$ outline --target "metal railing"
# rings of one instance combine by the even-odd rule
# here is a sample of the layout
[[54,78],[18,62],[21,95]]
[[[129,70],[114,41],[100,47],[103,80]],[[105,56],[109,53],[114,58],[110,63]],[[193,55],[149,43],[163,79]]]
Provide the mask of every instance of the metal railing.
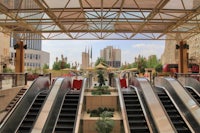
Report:
[[82,113],[82,111],[84,104],[84,93],[87,86],[87,80],[89,79],[85,78],[84,78],[82,87],[81,91],[81,95],[79,100],[78,109],[76,115],[77,116],[75,121],[73,133],[78,133],[80,129],[80,121]]
[[190,77],[195,79],[199,81],[200,83],[200,73],[189,73],[185,74],[181,73],[175,73],[175,78],[177,78],[177,79],[181,77]]
[[121,88],[119,83],[119,79],[118,78],[114,79],[116,80],[116,87],[118,91],[119,98],[119,102],[122,115],[124,128],[125,133],[130,133],[130,129],[127,115],[126,111],[126,107],[125,106],[123,97],[121,92]]
[[[27,85],[28,79],[28,73],[0,73],[0,89],[10,88],[20,86]],[[43,75],[38,75],[38,77],[41,76],[49,77],[50,81],[51,79],[51,73]]]

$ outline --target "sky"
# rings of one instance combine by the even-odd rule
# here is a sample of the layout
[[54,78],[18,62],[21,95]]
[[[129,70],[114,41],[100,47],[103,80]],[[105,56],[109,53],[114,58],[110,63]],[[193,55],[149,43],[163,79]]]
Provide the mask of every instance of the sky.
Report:
[[90,48],[91,49],[92,46],[92,62],[95,62],[98,57],[100,57],[100,50],[108,46],[114,46],[112,47],[121,49],[121,62],[124,63],[132,63],[134,62],[134,58],[138,56],[139,54],[147,58],[150,55],[157,55],[157,58],[161,58],[162,53],[164,52],[165,42],[166,41],[160,40],[154,40],[156,41],[150,40],[146,41],[142,40],[43,40],[42,43],[42,50],[50,53],[50,68],[52,68],[52,66],[57,56],[60,61],[62,55],[68,59],[68,63],[74,63],[76,60],[80,65],[81,63],[81,53],[86,51],[84,50]]

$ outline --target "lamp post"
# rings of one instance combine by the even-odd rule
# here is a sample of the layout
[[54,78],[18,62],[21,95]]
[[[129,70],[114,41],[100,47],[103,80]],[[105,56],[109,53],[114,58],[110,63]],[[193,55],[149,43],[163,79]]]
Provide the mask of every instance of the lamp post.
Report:
[[179,68],[178,66],[179,70],[178,69],[179,73],[187,73],[188,71],[188,57],[187,50],[189,49],[189,45],[185,42],[184,41],[180,41],[179,46],[177,43],[176,48],[177,49],[179,50]]

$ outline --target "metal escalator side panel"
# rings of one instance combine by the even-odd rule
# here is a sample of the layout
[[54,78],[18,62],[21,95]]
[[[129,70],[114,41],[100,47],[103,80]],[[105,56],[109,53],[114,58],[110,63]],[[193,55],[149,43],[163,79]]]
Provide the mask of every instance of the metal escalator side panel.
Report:
[[130,87],[134,89],[136,93],[140,104],[142,109],[142,111],[144,115],[146,122],[147,125],[150,132],[151,133],[155,132],[155,130],[154,132],[151,126],[151,122],[149,116],[148,118],[148,114],[143,101],[140,93],[138,89],[139,88],[137,88],[134,86],[130,85]]
[[165,112],[161,104],[148,81],[144,78],[136,78],[134,83],[136,86],[136,87],[141,89],[143,93],[145,100],[146,98],[146,103],[148,107],[153,119],[155,124],[158,131],[158,132],[165,133],[171,133],[175,132],[175,130],[171,122],[167,116],[168,116]]
[[80,96],[80,91],[76,92],[72,90],[68,92],[67,92],[64,99],[62,103],[62,107],[60,109],[59,115],[54,128],[53,132],[68,132],[72,133],[74,129],[75,122],[76,116],[78,105],[79,100]]
[[35,80],[27,91],[26,93],[20,101],[17,106],[15,106],[13,110],[10,113],[8,117],[1,127],[0,128],[0,132],[4,133],[11,132],[15,132],[21,122],[25,116],[28,110],[32,104],[32,103],[35,98],[41,91],[49,89],[47,88],[49,87],[45,85],[50,82],[49,79],[46,77],[40,77]]
[[158,96],[170,118],[172,122],[177,130],[177,132],[185,132],[190,133],[190,132],[194,133],[194,130],[193,129],[186,118],[185,117],[183,113],[177,105],[173,98],[171,96],[169,92],[165,88],[160,86],[156,86],[156,91]]
[[51,91],[50,91],[44,104],[36,121],[34,126],[31,132],[33,133],[38,132],[42,132],[43,128],[45,124],[50,110],[52,106],[56,96],[58,92],[60,87],[63,80],[63,78],[58,78],[55,82],[51,89]]
[[167,90],[171,96],[175,101],[178,106],[182,111],[186,118],[190,123],[190,124],[192,127],[196,132],[200,132],[200,108],[199,106],[190,95],[191,94],[188,94],[183,86],[176,80],[172,78],[156,78],[155,82],[156,86],[162,86],[167,89]]
[[22,120],[16,131],[17,132],[30,132],[30,131],[35,123],[36,120],[41,109],[48,94],[48,91],[46,90],[42,91],[36,96],[36,97],[33,101],[30,108],[28,110],[26,114],[25,116],[24,114],[23,122]]
[[59,113],[62,103],[63,100],[67,91],[69,91],[69,90],[71,86],[71,78],[68,77],[64,79],[62,83],[60,88],[58,88],[58,92],[56,96],[53,104],[48,114],[48,117],[42,130],[43,133],[48,133],[52,132],[58,117]]
[[189,86],[195,89],[196,93],[197,91],[199,95],[200,93],[200,82],[193,78],[189,77],[179,77],[178,80],[183,86]]
[[196,89],[192,88],[194,87],[188,86],[184,86],[184,87],[186,90],[191,96],[191,97],[195,98],[194,99],[199,105],[200,107],[200,93],[197,92]]
[[118,91],[119,98],[119,102],[122,115],[124,128],[125,133],[130,133],[130,129],[127,115],[126,110],[125,104],[122,94],[120,85],[119,78],[114,79],[116,80],[116,87]]
[[81,92],[79,100],[78,107],[76,114],[76,118],[74,126],[73,133],[78,133],[80,129],[80,122],[82,114],[82,112],[84,104],[84,93],[86,89],[87,85],[87,80],[89,79],[85,78],[84,77],[83,83],[81,88]]

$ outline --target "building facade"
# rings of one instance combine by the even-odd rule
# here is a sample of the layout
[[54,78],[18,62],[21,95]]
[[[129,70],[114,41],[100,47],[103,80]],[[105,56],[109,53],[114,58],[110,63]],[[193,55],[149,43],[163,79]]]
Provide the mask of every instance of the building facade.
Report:
[[[180,43],[175,40],[166,40],[165,43],[165,49],[163,55],[162,53],[161,61],[163,65],[166,64],[178,64],[179,62],[179,57],[178,50],[176,48],[176,44],[178,44]],[[200,65],[200,34],[199,34],[195,36],[194,36],[187,40],[186,39],[186,43],[189,45],[188,54],[188,63],[194,63]],[[167,36],[167,39],[170,39],[170,36]]]
[[[26,44],[23,45],[27,45],[27,49],[25,49],[24,61],[24,65],[25,71],[31,70],[42,69],[45,64],[49,65],[50,59],[50,54],[47,52],[41,50],[41,41],[40,39],[40,43],[36,43],[38,42],[34,40],[25,40]],[[14,69],[15,64],[14,63],[16,52],[16,51],[13,46],[15,44],[16,40],[12,38],[11,37],[10,48],[10,58],[14,61],[11,64],[11,69]]]
[[110,66],[118,68],[121,66],[121,50],[119,49],[113,48],[113,46],[107,46],[107,47],[100,51],[100,57],[104,59],[105,59],[106,63]]
[[3,69],[9,68],[9,66],[12,61],[10,58],[9,53],[10,55],[10,44],[9,46],[10,42],[10,36],[2,33],[0,33],[0,38],[1,42],[0,47],[0,73],[1,73],[5,70]]
[[81,69],[87,69],[89,66],[89,53],[85,52],[82,52],[82,60]]

